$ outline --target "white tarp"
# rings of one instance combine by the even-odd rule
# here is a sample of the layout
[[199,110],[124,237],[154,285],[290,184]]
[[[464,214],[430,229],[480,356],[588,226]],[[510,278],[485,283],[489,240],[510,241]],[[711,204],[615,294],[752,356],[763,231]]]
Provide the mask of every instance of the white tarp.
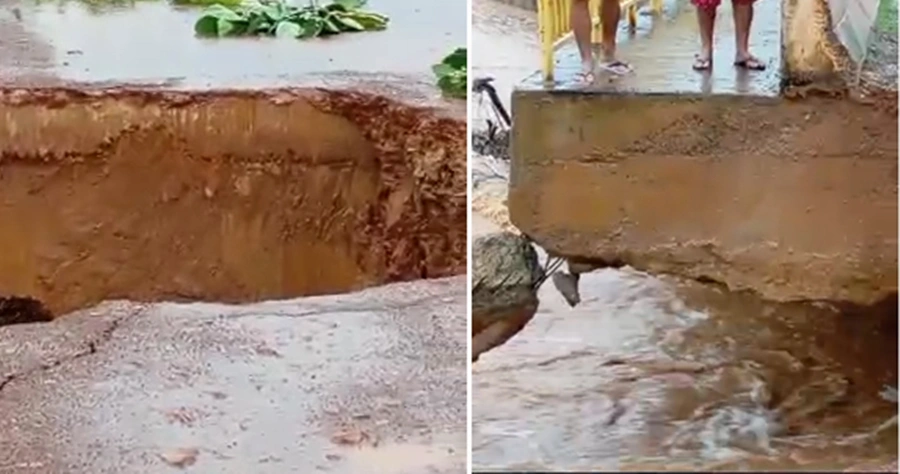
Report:
[[853,60],[859,63],[864,60],[873,28],[879,11],[879,2],[892,2],[896,5],[897,0],[827,0],[830,10],[835,32],[838,38],[845,47]]

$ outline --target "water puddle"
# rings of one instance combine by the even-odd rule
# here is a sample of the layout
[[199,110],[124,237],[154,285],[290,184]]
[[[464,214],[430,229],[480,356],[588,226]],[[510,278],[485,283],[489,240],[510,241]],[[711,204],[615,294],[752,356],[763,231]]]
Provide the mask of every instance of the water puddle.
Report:
[[[431,65],[440,61],[450,50],[466,43],[465,2],[432,0],[412,3],[401,0],[370,0],[369,7],[390,17],[391,22],[387,30],[306,41],[284,40],[269,38],[195,39],[193,26],[202,9],[173,6],[164,1],[145,1],[99,6],[92,2],[70,1],[36,3],[30,0],[16,0],[6,9],[0,9],[0,55],[14,58],[0,66],[0,78],[17,82],[28,81],[94,83],[108,81],[183,88],[229,87],[247,88],[292,86],[325,76],[359,75],[396,76],[432,83]],[[391,54],[402,49],[404,54]]]

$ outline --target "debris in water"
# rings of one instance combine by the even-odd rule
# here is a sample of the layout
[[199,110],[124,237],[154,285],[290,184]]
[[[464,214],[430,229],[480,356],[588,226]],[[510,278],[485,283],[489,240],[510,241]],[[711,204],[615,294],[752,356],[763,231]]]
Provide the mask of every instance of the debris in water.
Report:
[[165,452],[159,456],[168,464],[174,467],[182,468],[190,466],[194,464],[199,454],[199,450],[196,448],[178,448]]
[[881,396],[884,400],[889,401],[894,403],[898,403],[898,390],[894,387],[889,386],[885,385],[880,393]]
[[537,289],[545,275],[539,264],[537,253],[527,237],[509,232],[502,232],[477,238],[473,244],[472,335],[472,348],[473,360],[477,360],[480,354],[504,343],[520,331],[536,313],[538,304]]
[[564,298],[570,307],[575,307],[581,300],[578,285],[579,280],[578,275],[560,271],[556,271],[551,277],[554,285]]

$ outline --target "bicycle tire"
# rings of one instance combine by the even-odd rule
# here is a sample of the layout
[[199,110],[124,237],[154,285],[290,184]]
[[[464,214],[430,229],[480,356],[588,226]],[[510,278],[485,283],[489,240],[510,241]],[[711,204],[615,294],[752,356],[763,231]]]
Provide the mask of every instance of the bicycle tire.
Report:
[[510,115],[505,108],[492,84],[484,83],[480,89],[484,92],[486,92],[491,102],[492,106],[504,121],[507,127],[511,127],[512,124]]

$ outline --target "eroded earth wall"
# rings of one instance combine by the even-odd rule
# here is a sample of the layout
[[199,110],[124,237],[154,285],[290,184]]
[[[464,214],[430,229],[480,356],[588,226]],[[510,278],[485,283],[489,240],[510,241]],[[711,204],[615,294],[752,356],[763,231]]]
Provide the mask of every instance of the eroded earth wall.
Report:
[[822,299],[872,303],[897,290],[897,114],[847,100],[811,98],[802,101],[720,96],[613,95],[519,91],[514,96],[513,164],[509,202],[512,223],[551,252],[650,271],[719,281],[734,289],[750,289],[776,300]]
[[108,299],[194,299],[237,301],[350,291],[376,283],[459,274],[465,271],[466,239],[466,183],[465,120],[437,110],[413,107],[371,94],[315,90],[254,92],[170,93],[110,89],[102,92],[45,89],[0,91],[0,289],[6,294],[23,294],[43,300],[57,314]]

